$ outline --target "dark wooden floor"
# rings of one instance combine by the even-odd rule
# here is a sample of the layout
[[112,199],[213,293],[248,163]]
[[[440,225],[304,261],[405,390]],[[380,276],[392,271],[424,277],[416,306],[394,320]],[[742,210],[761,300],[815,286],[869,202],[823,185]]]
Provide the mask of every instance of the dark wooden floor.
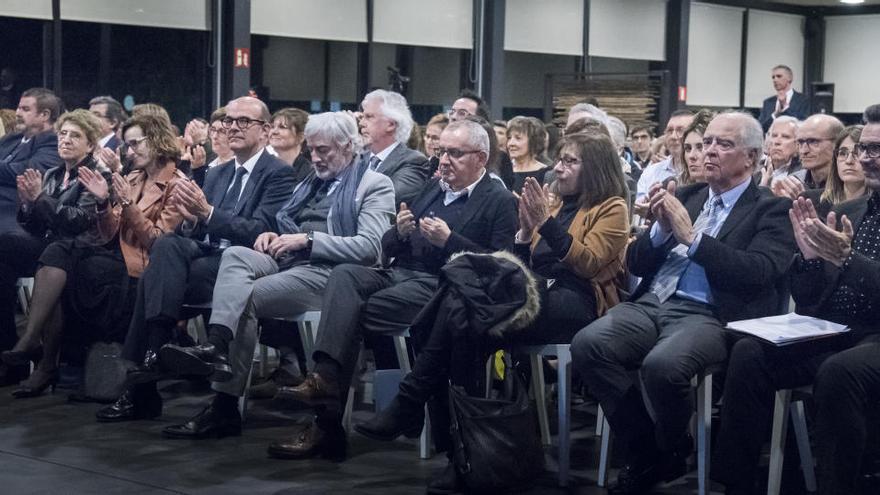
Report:
[[[94,421],[94,413],[100,405],[68,403],[62,390],[33,399],[15,400],[10,397],[11,388],[0,389],[0,494],[63,493],[90,494],[118,494],[177,493],[194,494],[223,493],[330,494],[340,493],[389,495],[424,493],[424,482],[431,474],[445,465],[445,457],[439,455],[427,461],[418,459],[416,443],[411,441],[384,443],[372,441],[354,433],[349,436],[350,458],[342,464],[322,460],[288,461],[267,458],[265,448],[270,441],[293,432],[308,416],[303,413],[285,412],[271,401],[252,401],[244,433],[241,437],[195,441],[163,439],[160,432],[165,425],[182,420],[198,412],[209,396],[209,391],[185,382],[170,382],[161,389],[166,401],[165,413],[159,420],[100,425]],[[555,478],[555,449],[548,449],[548,472],[528,494],[605,494],[595,483],[597,443],[592,435],[595,419],[588,406],[578,406],[574,410],[573,473],[572,487],[565,489],[557,488]],[[675,494],[696,493],[694,472],[662,488],[656,493]],[[355,421],[371,415],[369,405],[361,404],[355,414]]]

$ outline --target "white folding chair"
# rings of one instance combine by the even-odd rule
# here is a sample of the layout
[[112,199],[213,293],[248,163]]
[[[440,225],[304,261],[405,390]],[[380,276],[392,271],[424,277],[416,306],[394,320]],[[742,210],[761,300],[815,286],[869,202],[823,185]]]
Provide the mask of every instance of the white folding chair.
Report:
[[[817,486],[814,468],[814,462],[810,446],[804,410],[803,395],[812,393],[812,385],[795,389],[786,389],[777,391],[775,395],[774,413],[771,433],[769,475],[767,493],[769,495],[778,495],[781,487],[782,470],[788,423],[789,410],[794,429],[806,488],[809,492],[817,492]],[[801,395],[792,402],[793,393],[797,393]]]

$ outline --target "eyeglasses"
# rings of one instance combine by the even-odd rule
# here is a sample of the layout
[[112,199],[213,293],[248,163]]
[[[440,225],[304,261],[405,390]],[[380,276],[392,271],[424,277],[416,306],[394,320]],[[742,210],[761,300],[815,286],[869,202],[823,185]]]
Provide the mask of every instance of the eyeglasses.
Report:
[[208,129],[209,134],[215,135],[220,134],[225,134],[227,130],[221,127],[213,127],[213,126]]
[[806,146],[811,149],[816,149],[822,141],[831,141],[831,138],[804,138],[802,139],[795,139],[798,147]]
[[140,144],[146,140],[148,138],[145,136],[137,138],[135,138],[124,142],[125,145],[129,148],[135,151],[138,147],[139,149]]
[[846,160],[850,157],[857,158],[857,152],[855,148],[851,149],[843,147],[841,147],[836,151],[836,155],[839,160]]
[[854,146],[854,152],[860,157],[863,153],[867,155],[868,158],[875,159],[880,158],[880,142],[876,142],[872,143],[859,143]]
[[730,140],[712,137],[705,137],[702,139],[703,151],[710,147],[713,143],[722,151],[729,151],[733,149],[736,145],[734,141]]
[[479,153],[481,150],[461,150],[454,148],[441,148],[436,148],[438,158],[442,158],[443,154],[448,154],[451,159],[457,160],[468,154],[475,153]]
[[225,117],[220,121],[224,128],[231,129],[234,123],[242,130],[246,130],[255,123],[257,123],[261,125],[267,123],[263,120],[253,119],[246,117],[236,117],[238,118]]
[[470,114],[469,113],[466,109],[462,108],[452,108],[447,112],[449,117],[458,117],[462,118],[466,117]]
[[582,164],[582,161],[579,159],[571,157],[559,157],[556,163],[561,163],[564,168],[569,169]]

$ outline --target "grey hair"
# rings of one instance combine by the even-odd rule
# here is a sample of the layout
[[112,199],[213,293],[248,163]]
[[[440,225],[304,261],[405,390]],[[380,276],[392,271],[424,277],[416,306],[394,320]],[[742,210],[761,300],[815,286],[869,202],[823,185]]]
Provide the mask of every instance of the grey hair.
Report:
[[362,142],[359,132],[357,123],[353,116],[346,112],[325,112],[319,114],[310,116],[304,130],[305,137],[307,142],[319,137],[328,139],[340,148],[344,149],[350,146],[351,152],[355,154],[359,152],[362,146]]
[[762,126],[754,116],[747,112],[732,110],[721,112],[717,117],[732,117],[739,121],[738,144],[747,149],[755,152],[755,159],[753,163],[753,167],[757,166],[758,159],[763,152],[763,143],[764,135]]
[[610,136],[615,146],[618,150],[622,149],[626,143],[626,135],[627,135],[625,123],[617,117],[608,115],[607,128],[609,131]]
[[599,122],[608,127],[609,117],[605,111],[591,104],[585,103],[579,103],[572,106],[569,111],[569,116],[576,113],[584,113],[592,117]]
[[788,66],[783,64],[780,64],[773,67],[772,70],[773,71],[780,69],[787,73],[788,77],[793,80],[793,73],[792,69]]
[[490,148],[489,139],[488,135],[485,129],[479,124],[470,120],[461,120],[452,122],[444,129],[444,133],[464,129],[467,133],[467,143],[469,147],[482,152],[488,157]]
[[772,128],[777,125],[790,124],[794,126],[796,132],[801,124],[801,121],[795,117],[786,115],[778,117],[773,121],[768,130],[768,134]]
[[376,89],[365,96],[363,101],[374,100],[380,102],[381,113],[396,124],[395,137],[395,141],[399,143],[407,143],[414,125],[412,115],[405,98],[398,93],[393,92],[381,89]]

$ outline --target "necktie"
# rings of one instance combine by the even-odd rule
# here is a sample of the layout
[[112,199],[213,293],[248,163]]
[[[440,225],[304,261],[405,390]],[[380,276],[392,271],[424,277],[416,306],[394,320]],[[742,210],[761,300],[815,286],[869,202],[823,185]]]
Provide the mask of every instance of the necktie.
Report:
[[[683,244],[679,243],[670,252],[664,263],[661,267],[652,283],[651,290],[657,296],[661,303],[665,301],[675,293],[680,278],[690,260],[687,255],[688,247]],[[719,217],[718,213],[722,210],[723,202],[720,196],[716,196],[706,209],[701,213],[694,224],[694,232],[709,234],[714,231],[718,223]]]
[[247,172],[244,166],[240,166],[236,170],[234,180],[231,186],[227,191],[218,208],[224,211],[233,211],[241,194],[243,177]]
[[371,156],[369,168],[374,171],[377,170],[379,165],[381,161],[378,156]]

